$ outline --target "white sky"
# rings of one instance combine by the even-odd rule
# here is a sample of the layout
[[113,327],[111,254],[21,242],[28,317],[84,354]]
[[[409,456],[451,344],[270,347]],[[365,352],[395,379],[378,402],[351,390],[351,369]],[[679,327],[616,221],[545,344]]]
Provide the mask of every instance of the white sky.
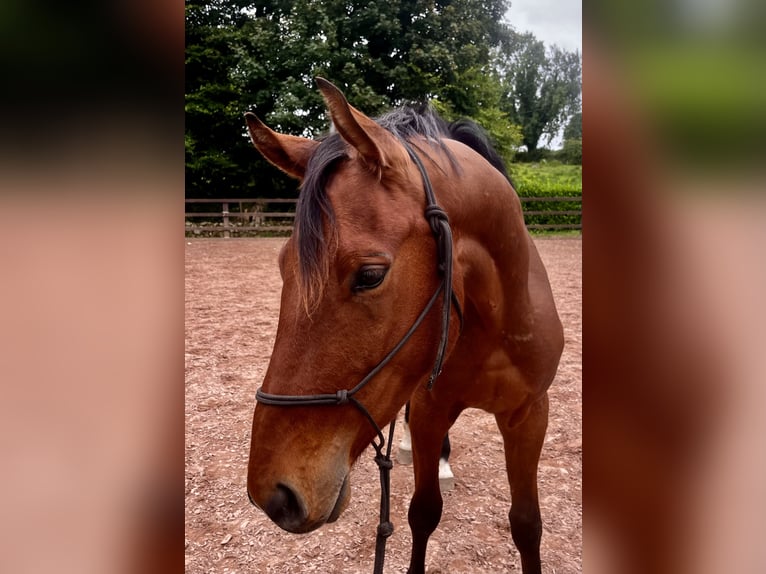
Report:
[[511,0],[511,8],[506,14],[506,21],[520,32],[529,31],[548,46],[555,44],[564,49],[571,51],[577,50],[582,54],[582,5],[580,0]]

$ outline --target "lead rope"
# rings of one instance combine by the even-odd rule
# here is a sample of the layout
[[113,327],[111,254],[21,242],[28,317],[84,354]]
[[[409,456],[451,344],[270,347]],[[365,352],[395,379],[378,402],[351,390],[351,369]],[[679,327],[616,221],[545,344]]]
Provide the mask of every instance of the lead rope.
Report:
[[385,557],[385,550],[387,539],[393,534],[394,526],[390,521],[390,472],[393,466],[393,463],[390,456],[396,419],[389,424],[389,431],[388,442],[385,455],[382,454],[382,445],[376,449],[376,454],[375,461],[379,468],[381,489],[380,493],[381,497],[380,506],[380,520],[377,531],[376,538],[375,557],[373,574],[383,574],[383,569]]

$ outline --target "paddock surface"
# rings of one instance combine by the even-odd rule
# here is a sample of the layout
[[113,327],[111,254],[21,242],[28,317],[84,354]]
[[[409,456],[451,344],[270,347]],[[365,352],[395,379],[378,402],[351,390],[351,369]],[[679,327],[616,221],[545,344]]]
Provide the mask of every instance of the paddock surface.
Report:
[[[186,572],[199,574],[226,573],[368,573],[372,571],[379,502],[379,480],[369,447],[351,472],[352,498],[348,508],[338,521],[305,536],[284,533],[248,502],[245,488],[250,429],[255,392],[265,374],[276,332],[281,284],[276,258],[285,238],[186,240],[185,270],[186,352],[186,486]],[[539,468],[539,487],[544,529],[542,545],[543,572],[559,574],[582,573],[581,294],[581,237],[535,238],[547,267],[560,316],[564,324],[566,343],[559,371],[550,391],[550,422]],[[458,574],[520,572],[519,558],[511,539],[507,516],[510,504],[501,439],[491,416],[475,409],[464,412],[451,431],[452,447],[451,464],[456,477],[456,487],[445,495],[443,517],[429,544],[427,563],[428,574]],[[411,542],[406,513],[413,488],[412,467],[396,464],[392,472],[392,520],[396,530],[387,543],[386,573],[406,573]],[[401,434],[398,426],[394,453]]]

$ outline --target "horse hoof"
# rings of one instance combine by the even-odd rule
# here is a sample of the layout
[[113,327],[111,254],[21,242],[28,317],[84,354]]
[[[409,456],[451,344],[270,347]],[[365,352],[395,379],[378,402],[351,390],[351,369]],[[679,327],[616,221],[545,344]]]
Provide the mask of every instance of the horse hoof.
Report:
[[405,449],[400,446],[397,452],[397,461],[401,464],[407,465],[412,463],[412,450]]
[[454,488],[455,484],[455,480],[454,476],[450,477],[439,478],[439,483],[441,492],[446,492],[450,491]]
[[445,459],[441,458],[439,462],[439,473],[438,473],[441,492],[446,492],[452,490],[455,484],[455,479],[449,464]]

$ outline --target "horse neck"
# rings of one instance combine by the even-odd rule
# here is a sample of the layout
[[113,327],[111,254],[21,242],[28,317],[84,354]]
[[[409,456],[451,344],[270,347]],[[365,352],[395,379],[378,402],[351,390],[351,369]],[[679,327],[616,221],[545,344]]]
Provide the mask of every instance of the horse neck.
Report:
[[525,315],[529,305],[529,294],[528,290],[531,240],[525,226],[519,198],[507,179],[474,152],[456,142],[448,142],[462,167],[458,174],[447,164],[442,165],[442,170],[430,170],[434,175],[434,187],[438,201],[449,215],[453,229],[458,266],[464,274],[463,281],[466,298],[470,300],[486,300],[488,292],[504,310],[505,314],[517,321]]

